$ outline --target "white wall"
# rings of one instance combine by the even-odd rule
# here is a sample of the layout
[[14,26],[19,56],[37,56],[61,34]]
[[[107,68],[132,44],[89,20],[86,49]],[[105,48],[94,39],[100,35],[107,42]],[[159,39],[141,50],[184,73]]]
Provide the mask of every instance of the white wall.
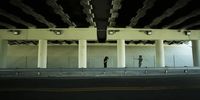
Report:
[[[67,45],[65,46],[56,45],[52,46],[48,46],[48,67],[53,68],[59,67],[60,68],[77,68],[78,64],[78,46],[76,45]],[[7,67],[10,68],[36,68],[37,64],[37,46],[9,46],[8,50],[8,54]],[[88,68],[103,68],[103,60],[105,56],[109,56],[108,68],[109,67],[116,67],[117,65],[117,47],[114,45],[90,45],[89,44],[87,53],[88,58],[87,62],[88,66]],[[143,55],[143,63],[142,67],[154,67],[155,65],[155,50],[154,46],[132,46],[128,45],[127,47],[126,45],[126,66],[129,67],[137,67],[138,65],[138,55]],[[166,66],[173,66],[171,67],[178,66],[191,66],[193,65],[192,60],[192,51],[191,47],[187,46],[165,46],[165,56]]]

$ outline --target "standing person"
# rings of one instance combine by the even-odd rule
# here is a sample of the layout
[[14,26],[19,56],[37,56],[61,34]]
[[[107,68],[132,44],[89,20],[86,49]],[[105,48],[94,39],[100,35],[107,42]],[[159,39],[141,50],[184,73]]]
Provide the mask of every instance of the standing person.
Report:
[[104,59],[104,68],[107,68],[107,63],[109,58],[108,57],[107,55]]
[[139,69],[141,67],[143,59],[141,54],[140,56],[139,54],[139,59],[138,57],[139,63]]

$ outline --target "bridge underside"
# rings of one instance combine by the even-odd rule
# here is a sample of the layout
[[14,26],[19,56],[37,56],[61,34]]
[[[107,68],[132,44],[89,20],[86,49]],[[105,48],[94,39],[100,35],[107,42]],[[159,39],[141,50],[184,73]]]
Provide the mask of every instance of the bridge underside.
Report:
[[[200,89],[200,68],[196,67],[200,65],[200,19],[200,7],[197,0],[1,0],[0,7],[0,93],[0,97],[7,99],[42,100],[44,99],[49,100],[53,99],[60,100],[86,100],[103,100],[101,99],[120,100],[130,99],[137,100],[147,99],[154,100],[161,100],[182,99],[191,100],[199,97]],[[96,43],[105,43],[110,41],[116,44],[116,49],[117,68],[98,69],[88,68],[87,63],[87,42]],[[50,69],[47,63],[48,53],[48,43],[52,44],[61,43],[66,44],[76,43],[78,50],[77,69]],[[31,44],[38,45],[37,68],[33,69],[8,69],[7,62],[8,46],[12,44],[19,45],[24,44],[28,46]],[[155,68],[127,68],[126,63],[126,44],[134,42],[135,45],[139,43],[148,44],[155,44]],[[164,43],[173,44],[187,42],[192,40],[193,67],[169,68],[165,65],[165,60]]]

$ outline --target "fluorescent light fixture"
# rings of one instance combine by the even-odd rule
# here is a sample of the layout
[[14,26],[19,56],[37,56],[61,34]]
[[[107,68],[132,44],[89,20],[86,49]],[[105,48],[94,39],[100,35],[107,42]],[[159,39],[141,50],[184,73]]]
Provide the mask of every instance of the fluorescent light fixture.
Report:
[[56,35],[61,35],[63,33],[62,30],[55,30],[51,29],[50,31],[54,32]]
[[114,35],[115,33],[121,31],[119,30],[108,30],[108,34],[110,35]]
[[14,31],[13,33],[14,35],[18,35],[21,34],[17,31]]
[[185,35],[190,36],[191,35],[191,31],[184,31],[184,33]]
[[9,30],[10,33],[11,31],[13,35],[20,35],[21,33],[21,31],[19,30]]
[[139,30],[139,32],[143,32],[147,35],[152,35],[152,31],[150,30]]
[[57,35],[61,35],[62,34],[61,31],[55,31],[56,36]]
[[152,35],[152,31],[146,31],[144,32],[148,35]]

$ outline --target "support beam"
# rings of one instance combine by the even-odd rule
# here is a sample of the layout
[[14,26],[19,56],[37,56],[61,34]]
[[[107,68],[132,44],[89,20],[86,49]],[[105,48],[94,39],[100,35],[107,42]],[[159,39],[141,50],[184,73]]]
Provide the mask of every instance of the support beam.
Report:
[[[121,39],[128,40],[199,40],[200,38],[200,33],[199,35],[200,31],[198,30],[190,30],[191,32],[191,34],[189,38],[187,34],[186,36],[184,32],[186,30],[180,30],[164,29],[143,29],[127,28],[108,28],[107,35],[107,40],[111,40],[109,41]],[[152,34],[151,35],[147,35],[145,31],[151,31]]]
[[78,68],[87,68],[87,41],[85,40],[79,40],[79,44],[78,53]]
[[164,67],[165,65],[165,60],[164,51],[164,47],[163,40],[156,40],[156,45],[155,43],[156,47],[156,67]]
[[160,24],[164,19],[169,17],[173,15],[176,11],[184,7],[188,4],[188,2],[192,1],[190,0],[179,0],[172,6],[174,7],[169,8],[160,16],[154,19],[149,25],[145,26],[146,27],[152,27]]
[[0,68],[6,68],[7,56],[8,45],[8,41],[6,40],[0,40]]
[[1,22],[0,21],[0,26],[2,26],[9,29],[15,29],[17,28],[13,25],[7,23]]
[[36,26],[30,23],[26,22],[19,17],[7,12],[8,11],[6,11],[2,9],[0,9],[0,15],[5,17],[14,22],[17,23],[21,24],[27,27],[36,27]]
[[117,40],[117,66],[118,68],[122,68],[126,67],[125,62],[125,40]]
[[33,17],[39,22],[44,24],[51,28],[53,28],[57,26],[51,22],[50,22],[42,15],[38,13],[30,6],[24,3],[23,0],[10,0],[10,4],[11,4],[16,7],[20,8],[22,11],[28,15],[32,16]]
[[38,63],[37,67],[40,68],[47,68],[47,40],[39,40],[38,49]]
[[60,16],[62,21],[70,26],[74,26],[75,28],[76,24],[75,23],[71,21],[69,16],[66,12],[65,14],[63,7],[56,2],[59,0],[48,0],[46,1],[47,5],[48,5],[53,8],[54,12],[58,15]]
[[129,26],[134,27],[137,25],[138,21],[146,15],[147,11],[153,7],[155,3],[156,0],[145,0],[143,3],[143,7],[139,9],[138,10],[136,16],[131,18]]
[[[4,40],[97,40],[97,33],[96,35],[97,29],[95,28],[90,28],[65,28],[45,29],[13,29],[15,30],[19,30],[21,34],[19,35],[13,35],[13,33],[8,29],[0,29],[0,38]],[[165,29],[147,29],[127,28],[108,28],[107,35],[107,40],[116,40],[120,39],[129,40],[160,40],[158,39],[165,40],[199,40],[200,38],[200,30],[191,30],[190,29],[191,33],[190,37],[184,33],[185,30],[181,30]],[[57,30],[62,32],[62,34],[61,35],[57,35],[52,31],[49,30]],[[146,31],[151,31],[152,35],[148,35],[144,32]],[[110,33],[108,32],[113,31],[115,32]]]
[[80,3],[83,7],[84,8],[83,11],[85,13],[87,17],[86,16],[86,21],[90,23],[90,26],[96,26],[96,22],[94,20],[94,16],[95,18],[93,11],[92,13],[93,7],[91,3],[91,0],[81,0]]
[[[95,28],[48,28],[46,29],[13,29],[15,30],[19,30],[21,34],[19,35],[13,35],[13,33],[8,29],[0,29],[0,37],[1,39],[10,40],[81,40],[79,39],[88,40],[97,40],[97,33],[96,35],[97,29]],[[57,31],[61,31],[62,34],[60,35],[56,35],[54,31],[56,30]]]
[[107,28],[109,23],[108,22],[110,15],[110,13],[108,9],[111,7],[110,2],[112,0],[91,0],[91,3],[94,7],[92,11],[96,13],[93,14],[95,15],[95,19],[97,31],[98,42],[103,43],[105,43],[106,39],[107,41],[106,31],[107,33]]
[[193,27],[198,26],[200,25],[200,21],[195,21],[197,22],[194,22],[190,24],[188,24],[182,27],[182,29],[188,29]]
[[192,11],[192,12],[185,16],[183,16],[177,19],[173,22],[168,24],[169,25],[166,25],[162,28],[171,28],[177,25],[181,24],[186,21],[192,18],[200,15],[200,9],[199,9]]
[[194,40],[193,42],[192,40],[192,44],[193,58],[193,65],[196,66],[200,66],[200,40]]
[[120,10],[122,6],[121,4],[123,0],[112,0],[112,9],[110,9],[110,13],[111,15],[108,21],[109,21],[109,25],[110,27],[114,27],[116,23],[115,20],[118,16],[119,14],[118,15],[118,10]]

